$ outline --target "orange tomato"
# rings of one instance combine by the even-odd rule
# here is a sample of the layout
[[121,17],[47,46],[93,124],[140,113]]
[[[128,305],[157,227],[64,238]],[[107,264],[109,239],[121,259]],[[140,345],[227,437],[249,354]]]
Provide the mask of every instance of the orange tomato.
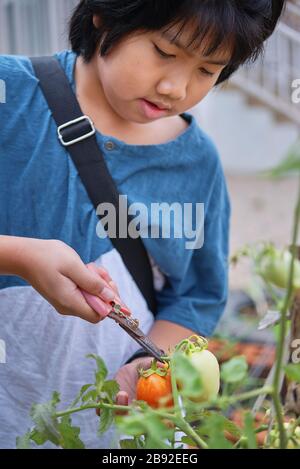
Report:
[[[142,400],[148,403],[152,408],[156,408],[164,406],[169,407],[173,406],[172,389],[170,375],[170,373],[167,373],[166,376],[161,376],[155,373],[154,373],[147,377],[141,376],[138,381],[136,391],[138,400]],[[161,399],[169,397],[166,401],[161,401]]]

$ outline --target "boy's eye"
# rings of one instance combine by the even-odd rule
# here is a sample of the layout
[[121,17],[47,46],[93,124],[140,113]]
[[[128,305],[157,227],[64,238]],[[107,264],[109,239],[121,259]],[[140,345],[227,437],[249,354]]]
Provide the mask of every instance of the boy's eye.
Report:
[[160,55],[163,57],[168,58],[173,57],[177,57],[173,55],[170,55],[164,52],[156,45],[154,45],[156,50],[159,54]]
[[[164,58],[177,58],[175,57],[177,56],[168,54],[161,50],[158,46],[154,44],[156,50],[159,54],[161,56]],[[201,67],[199,70],[203,75],[209,76],[211,77],[215,75],[213,74],[215,73],[211,72],[205,68]]]
[[202,67],[202,68],[199,69],[202,74],[209,76],[212,76],[210,77],[214,76],[214,73],[213,73]]

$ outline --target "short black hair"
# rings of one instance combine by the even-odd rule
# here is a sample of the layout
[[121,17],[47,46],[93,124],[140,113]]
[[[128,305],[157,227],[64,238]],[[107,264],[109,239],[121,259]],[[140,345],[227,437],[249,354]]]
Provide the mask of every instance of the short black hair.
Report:
[[[189,47],[194,43],[195,49],[207,38],[205,50],[206,55],[212,54],[225,45],[231,45],[232,52],[230,62],[223,70],[218,80],[217,85],[228,79],[242,64],[256,60],[263,51],[265,41],[273,32],[285,6],[285,0],[81,0],[75,9],[70,21],[69,37],[73,51],[82,56],[88,63],[101,43],[100,52],[101,56],[107,55],[114,45],[134,32],[148,32],[168,29],[176,25],[180,25],[182,30],[188,24],[192,23],[196,25]],[[93,15],[98,15],[102,25],[97,29],[93,23]]]

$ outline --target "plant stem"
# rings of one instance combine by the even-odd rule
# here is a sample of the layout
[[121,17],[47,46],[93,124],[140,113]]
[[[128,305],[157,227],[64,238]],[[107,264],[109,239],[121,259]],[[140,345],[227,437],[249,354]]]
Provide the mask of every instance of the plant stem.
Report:
[[274,394],[273,393],[273,387],[271,386],[265,386],[262,388],[254,389],[254,390],[239,394],[229,397],[222,398],[219,400],[224,400],[226,404],[233,404],[237,402],[245,401],[263,394],[270,395]]
[[116,405],[112,404],[102,403],[97,404],[93,403],[94,404],[88,404],[75,408],[71,408],[64,411],[60,411],[55,414],[58,418],[85,410],[92,409],[106,408],[114,410],[128,411],[130,407],[126,406]]
[[185,434],[193,439],[199,448],[206,449],[208,449],[208,445],[206,443],[182,417],[176,422],[178,427],[178,428],[184,432]]
[[276,356],[275,369],[273,383],[273,391],[272,395],[275,412],[279,430],[280,444],[280,449],[285,449],[287,444],[287,438],[283,420],[283,411],[280,396],[280,377],[282,366],[284,346],[287,329],[287,315],[293,295],[294,262],[296,258],[296,247],[300,217],[300,178],[299,181],[299,189],[296,207],[295,210],[293,231],[292,244],[292,257],[289,272],[288,286],[283,305],[281,309],[281,314],[279,330],[279,339],[276,351]]
[[179,409],[180,413],[179,417],[175,415],[173,416],[173,420],[177,427],[187,435],[191,437],[195,442],[199,448],[207,449],[208,447],[206,443],[202,439],[194,430],[189,423],[185,421],[181,414],[182,412],[179,399],[179,394],[176,381],[176,376],[174,368],[174,361],[171,360],[170,366],[171,380],[173,399],[174,403],[174,407]]

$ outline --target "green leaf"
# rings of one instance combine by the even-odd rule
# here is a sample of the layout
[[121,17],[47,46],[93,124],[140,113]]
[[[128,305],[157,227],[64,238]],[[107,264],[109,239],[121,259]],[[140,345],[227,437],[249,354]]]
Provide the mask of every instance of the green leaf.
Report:
[[82,396],[82,402],[85,403],[88,401],[97,402],[97,397],[98,395],[96,389],[93,389]]
[[300,142],[299,142],[293,146],[290,151],[288,156],[276,167],[269,171],[263,172],[263,175],[268,176],[274,178],[278,178],[292,175],[296,175],[300,173]]
[[145,434],[145,443],[144,448],[151,449],[163,449],[170,448],[170,445],[166,443],[166,440],[171,439],[174,431],[166,426],[162,421],[161,418],[149,409],[146,415],[133,411],[132,411],[131,415],[121,417],[116,419],[117,425],[122,434],[137,437]]
[[225,438],[225,424],[223,416],[214,413],[210,413],[212,414],[206,417],[205,424],[196,429],[197,433],[205,435],[208,437],[208,445],[210,449],[230,449],[234,446]]
[[300,364],[290,364],[284,367],[284,368],[286,375],[288,378],[290,380],[297,383],[300,383]]
[[184,354],[178,352],[173,354],[172,362],[174,367],[176,380],[182,385],[181,394],[190,397],[197,397],[201,394],[202,386],[201,378],[199,372],[191,362]]
[[108,397],[110,401],[114,401],[116,396],[120,389],[120,387],[118,383],[114,380],[106,380],[102,388],[102,392],[107,394]]
[[123,416],[118,416],[116,419],[116,423],[121,432],[128,435],[133,436],[139,436],[143,434],[145,429],[144,421],[146,416],[142,415],[138,415],[134,413],[132,414],[134,415],[129,415],[125,417]]
[[244,427],[243,432],[247,439],[247,445],[249,449],[257,449],[257,443],[255,429],[254,424],[254,420],[249,411],[245,416],[244,423]]
[[102,408],[100,414],[100,423],[98,429],[98,434],[100,435],[104,433],[109,429],[112,424],[114,420],[114,411],[111,409],[106,408]]
[[139,445],[138,445],[136,440],[134,439],[122,439],[124,440],[120,440],[120,448],[123,449],[139,449]]
[[106,377],[107,377],[108,371],[106,366],[102,358],[94,354],[90,354],[86,356],[88,357],[86,358],[91,358],[95,360],[97,364],[97,370],[95,373],[95,385],[97,392],[97,394],[100,394],[103,385]]
[[85,447],[84,443],[80,440],[79,436],[80,432],[80,427],[73,427],[70,416],[65,416],[61,418],[60,424],[59,422],[58,427],[61,437],[61,442],[60,444],[63,449],[84,449]]
[[191,437],[185,436],[184,435],[181,439],[181,442],[185,444],[190,446],[194,446],[195,448],[196,444],[195,442]]
[[31,431],[28,431],[25,435],[16,438],[16,448],[19,449],[31,449],[30,441],[31,439]]
[[36,429],[33,429],[31,433],[31,440],[35,442],[36,444],[40,446],[44,444],[48,439],[44,434],[38,433],[40,432]]
[[[233,436],[238,438],[242,436],[242,432],[240,428],[232,421],[225,417],[225,416],[221,414],[217,414],[220,422],[222,422],[224,430],[225,431],[229,432]],[[204,420],[211,417],[214,414],[210,411],[204,411],[203,414],[203,418]]]
[[247,376],[248,366],[245,356],[239,356],[233,358],[221,366],[221,376],[222,380],[226,383],[239,383]]
[[60,442],[60,435],[58,429],[58,422],[55,416],[56,407],[60,400],[58,392],[54,392],[51,401],[45,404],[33,404],[30,414],[36,426],[35,431],[36,431],[35,440],[33,440],[37,442],[43,441],[43,443],[48,440],[57,446],[59,446]]
[[92,384],[85,384],[87,385],[83,385],[80,391],[77,396],[74,400],[71,405],[71,408],[75,407],[82,398],[83,396],[90,387],[94,385]]

